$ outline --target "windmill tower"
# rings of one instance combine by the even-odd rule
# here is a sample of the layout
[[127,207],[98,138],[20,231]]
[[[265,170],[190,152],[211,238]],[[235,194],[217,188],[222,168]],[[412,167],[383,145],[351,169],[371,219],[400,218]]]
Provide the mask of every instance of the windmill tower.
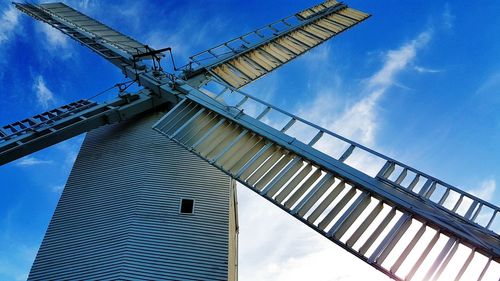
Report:
[[[121,123],[92,131],[85,141],[32,270],[31,279],[45,279],[74,273],[74,280],[83,277],[101,279],[131,278],[130,274],[147,279],[156,279],[158,274],[171,279],[180,278],[231,279],[235,250],[235,223],[233,183],[217,169],[242,183],[330,240],[395,279],[412,279],[439,239],[448,239],[435,259],[425,271],[425,277],[438,277],[453,263],[457,247],[471,248],[470,257],[456,270],[458,278],[468,269],[472,260],[479,256],[487,257],[477,274],[480,279],[499,263],[498,235],[490,229],[497,216],[498,207],[477,198],[426,174],[237,90],[364,19],[368,16],[334,1],[326,2],[194,56],[181,75],[175,76],[162,72],[156,64],[150,67],[143,62],[148,59],[158,60],[164,50],[153,50],[61,4],[16,5],[23,11],[50,24],[104,57],[146,89],[136,94],[124,94],[104,105],[84,100],[3,127],[0,151],[0,163],[7,162],[72,136],[108,124]],[[350,162],[358,153],[364,153],[383,160],[379,173],[372,178]],[[205,184],[210,177],[211,200],[204,202],[197,195],[197,191],[206,196],[207,185],[199,185],[200,179],[180,176],[183,168],[192,165],[193,160]],[[409,254],[422,246],[421,237],[432,233],[432,239],[427,241],[409,273],[402,277],[397,271]],[[208,162],[204,165],[188,153],[176,148],[149,129],[154,124],[154,129]],[[279,128],[265,121],[269,112],[277,112],[288,121]],[[201,227],[203,238],[182,236],[182,226],[191,229],[195,225]],[[169,233],[169,226],[183,238],[170,244],[158,234]],[[311,139],[302,140],[295,129],[303,125],[314,132]],[[203,239],[209,246],[220,242],[207,259],[210,249],[197,246],[194,253],[189,247]],[[318,149],[320,142],[336,142],[336,154]],[[63,261],[75,261],[80,270],[65,271]],[[197,216],[215,214],[224,221],[213,222],[210,217]],[[384,262],[391,255],[396,256],[395,262],[387,266]],[[480,225],[478,217],[490,214],[486,222]],[[408,229],[416,224],[419,230],[413,233]],[[250,108],[262,109],[252,116]],[[221,235],[209,236],[219,228]],[[154,179],[162,172],[169,176]],[[167,114],[157,122],[162,111]],[[413,237],[408,243],[406,236]]]

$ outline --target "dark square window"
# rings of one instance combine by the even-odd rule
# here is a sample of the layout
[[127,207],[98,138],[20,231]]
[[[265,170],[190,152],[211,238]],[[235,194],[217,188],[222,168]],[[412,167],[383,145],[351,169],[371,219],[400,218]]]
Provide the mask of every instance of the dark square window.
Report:
[[192,199],[183,199],[185,198],[181,199],[180,213],[183,214],[190,214],[194,213],[194,200]]

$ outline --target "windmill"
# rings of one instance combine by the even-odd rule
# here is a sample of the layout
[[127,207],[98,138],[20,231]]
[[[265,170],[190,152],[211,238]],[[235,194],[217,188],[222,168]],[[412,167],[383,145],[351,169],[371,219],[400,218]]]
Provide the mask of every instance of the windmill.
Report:
[[[121,240],[77,248],[89,264],[100,247],[115,245],[130,249],[130,253],[119,253],[123,263],[131,264],[145,276],[153,273],[139,270],[175,256],[157,245],[153,240],[162,241],[158,236],[151,240],[141,240],[145,233],[151,234],[160,222],[153,220],[150,212],[160,211],[164,202],[174,200],[179,213],[194,211],[194,215],[185,214],[176,226],[176,231],[190,219],[195,219],[204,203],[193,193],[185,197],[162,198],[164,190],[135,190],[144,182],[134,182],[135,186],[116,188],[120,183],[107,182],[107,188],[102,188],[102,183],[81,186],[102,171],[125,172],[129,178],[147,173],[143,164],[127,168],[123,164],[149,154],[154,162],[153,168],[168,172],[178,166],[168,162],[174,152],[189,165],[197,162],[173,146],[163,147],[171,144],[155,134],[147,135],[148,121],[156,119],[153,113],[141,118],[135,116],[149,110],[167,113],[154,125],[155,129],[245,185],[343,248],[392,277],[410,279],[417,272],[438,239],[449,239],[427,271],[426,277],[437,277],[453,263],[457,248],[465,246],[470,248],[470,255],[457,271],[458,277],[468,270],[472,260],[482,255],[487,259],[477,276],[482,276],[498,264],[498,235],[490,230],[498,212],[497,207],[421,172],[290,114],[237,89],[242,87],[367,17],[363,14],[333,1],[328,1],[290,17],[194,56],[191,64],[185,67],[182,76],[173,76],[162,72],[156,64],[151,67],[144,64],[145,59],[157,60],[165,50],[153,50],[98,23],[61,4],[17,5],[23,11],[50,24],[105,57],[146,89],[136,94],[124,94],[105,105],[83,100],[4,127],[0,160],[4,163],[80,133],[108,124],[123,121],[119,125],[95,130],[89,134],[76,163],[32,271],[31,279],[42,278],[46,274],[67,274],[61,266],[55,267],[48,258],[57,252],[75,272],[75,263],[69,263],[68,258],[82,262],[75,257],[73,248],[70,253],[60,249],[72,241],[64,241],[61,233],[79,223],[78,229],[96,219],[83,216],[91,208],[98,211],[91,214],[123,221],[127,225],[116,224],[114,230],[124,227],[130,232]],[[231,260],[234,227],[231,223],[232,181],[220,174],[210,191],[216,193],[217,186],[227,186],[213,198],[230,198],[207,211],[226,210],[227,225],[219,237],[227,237],[221,259]],[[350,160],[361,152],[383,159],[383,166],[374,178],[353,167]],[[195,269],[178,260],[184,278],[200,274],[209,279],[217,279],[229,272],[231,265],[221,268],[200,266],[201,257]],[[430,232],[432,237],[406,276],[398,276],[398,269],[406,260],[407,254],[420,247],[420,238]],[[113,270],[125,278],[129,273],[113,266],[121,260],[108,253],[109,263],[91,267],[96,273],[112,274]],[[81,206],[100,202],[95,197],[85,198],[91,189],[112,202],[103,202],[111,211],[106,214],[95,206]],[[282,127],[275,128],[264,119],[271,112],[277,112],[288,118]],[[328,155],[318,150],[316,145],[326,141],[338,143],[338,155]],[[300,125],[314,131],[312,138],[304,142],[292,132]],[[156,209],[142,210],[140,195],[153,206],[154,197],[162,199]],[[384,262],[404,241],[403,250],[389,267],[384,267]],[[145,136],[150,143],[146,145],[151,151],[137,151],[127,140],[139,145]],[[129,213],[130,209],[109,208],[111,203],[122,204],[134,202],[134,213]],[[143,251],[155,248],[164,255],[156,260]],[[90,231],[83,239],[98,242],[100,237]],[[263,110],[252,116],[249,104]],[[420,226],[415,234],[407,231],[413,225]],[[482,226],[477,218],[489,215]],[[223,262],[211,256],[211,261],[220,266]],[[206,165],[206,174],[217,174]],[[146,261],[137,260],[132,254],[141,255]],[[365,231],[372,225],[377,225],[370,234]],[[213,233],[212,227],[225,225],[219,222],[209,226]],[[414,236],[408,244],[403,237]],[[205,174],[200,162],[199,174]],[[132,221],[128,215],[141,218]],[[109,172],[104,178],[111,179]]]

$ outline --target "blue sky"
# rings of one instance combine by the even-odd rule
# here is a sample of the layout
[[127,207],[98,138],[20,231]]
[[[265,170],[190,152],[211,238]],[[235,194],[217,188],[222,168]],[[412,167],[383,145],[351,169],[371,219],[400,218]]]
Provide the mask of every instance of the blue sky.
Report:
[[[500,49],[499,25],[500,2],[492,0],[478,2],[464,1],[369,1],[351,0],[347,4],[373,15],[370,19],[246,88],[246,91],[299,115],[484,198],[498,205],[500,201]],[[13,10],[10,1],[0,0],[0,124],[7,124],[56,106],[93,95],[124,79],[119,70],[98,56],[55,31]],[[248,1],[97,1],[87,0],[65,2],[116,29],[154,47],[172,47],[178,63],[185,62],[188,56],[300,10],[319,1]],[[387,279],[271,205],[243,188],[239,189],[240,217],[240,280],[302,280],[313,275],[315,280],[359,280],[368,276],[373,280]],[[24,280],[29,270],[82,140],[80,136],[0,167],[0,280]],[[111,92],[101,99],[112,98],[117,93]]]

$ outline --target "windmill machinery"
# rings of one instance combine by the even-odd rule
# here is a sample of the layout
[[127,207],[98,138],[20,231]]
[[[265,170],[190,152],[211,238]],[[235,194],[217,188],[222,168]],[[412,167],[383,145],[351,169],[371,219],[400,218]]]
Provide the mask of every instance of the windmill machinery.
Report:
[[[244,185],[342,248],[396,280],[433,279],[449,276],[457,280],[471,271],[478,280],[497,280],[500,257],[500,237],[492,228],[500,208],[429,175],[278,108],[239,89],[367,18],[368,14],[353,9],[342,3],[329,0],[193,56],[190,63],[176,74],[165,73],[158,62],[170,49],[153,49],[104,25],[61,3],[41,4],[15,4],[19,10],[54,27],[102,56],[143,88],[138,93],[123,93],[104,104],[83,99],[0,128],[0,164],[4,164],[84,132],[88,132],[29,275],[29,280],[201,280],[236,280],[237,218],[235,199],[235,180]],[[382,163],[373,177],[354,164],[364,157],[376,158]],[[467,257],[457,264],[458,249],[467,249]],[[298,135],[305,130],[313,133],[307,141]],[[400,268],[410,263],[409,271],[402,273]],[[270,112],[277,114],[277,119],[269,119]]]

